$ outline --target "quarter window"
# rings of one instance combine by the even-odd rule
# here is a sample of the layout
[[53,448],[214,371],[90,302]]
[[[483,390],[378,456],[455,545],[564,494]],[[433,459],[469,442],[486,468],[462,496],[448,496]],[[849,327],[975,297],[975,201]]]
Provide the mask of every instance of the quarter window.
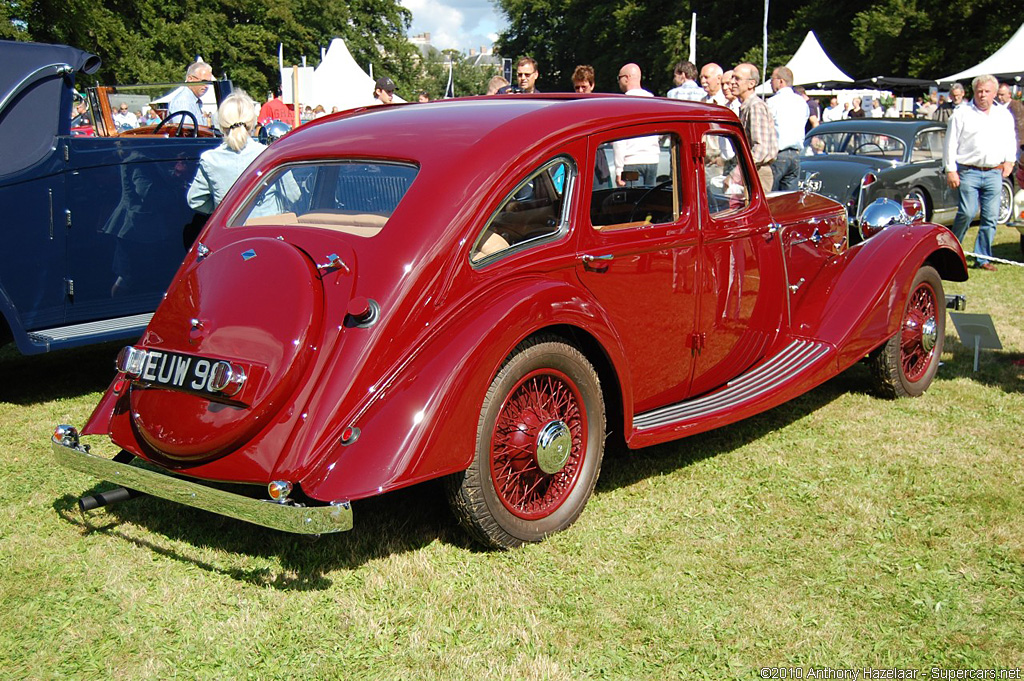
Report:
[[750,184],[740,152],[740,144],[735,136],[717,133],[712,133],[704,135],[704,170],[708,209],[711,216],[716,217],[745,208],[750,202]]
[[912,159],[913,162],[922,161],[941,160],[943,155],[944,137],[944,131],[940,130],[929,130],[918,134],[915,138]]
[[484,230],[478,237],[471,251],[470,258],[475,265],[493,261],[506,253],[550,240],[567,231],[569,200],[575,178],[575,165],[567,157],[560,157],[547,163],[532,173],[509,194],[492,216]]

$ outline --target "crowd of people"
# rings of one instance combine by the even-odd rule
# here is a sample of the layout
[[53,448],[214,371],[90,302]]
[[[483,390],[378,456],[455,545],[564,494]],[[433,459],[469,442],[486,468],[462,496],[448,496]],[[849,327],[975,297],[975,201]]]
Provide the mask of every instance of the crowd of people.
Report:
[[[943,161],[949,187],[958,193],[958,210],[951,230],[962,241],[974,216],[980,214],[979,233],[975,245],[975,266],[984,270],[995,270],[990,251],[999,209],[1002,180],[1018,168],[1018,185],[1024,184],[1024,104],[1014,96],[1010,85],[987,75],[973,79],[971,99],[961,83],[952,84],[948,98],[935,92],[917,99],[912,116],[947,123]],[[891,101],[884,106],[881,98],[873,97],[867,109],[859,96],[840,107],[838,97],[832,97],[825,109],[801,87],[795,86],[793,72],[784,66],[773,69],[770,80],[773,95],[764,100],[756,94],[761,75],[753,64],[741,63],[726,72],[719,64],[707,63],[699,70],[689,61],[679,61],[674,70],[674,87],[664,95],[669,98],[717,104],[731,109],[738,117],[747,139],[760,183],[765,191],[798,189],[805,133],[823,122],[862,118],[903,117]],[[615,170],[620,185],[623,169],[642,174],[658,161],[654,149],[616,148]],[[537,92],[535,84],[539,78],[536,61],[527,57],[517,63],[520,88],[498,87],[504,79],[492,80],[487,94],[510,92]],[[640,66],[631,63],[623,66],[618,75],[620,91],[631,96],[654,96],[642,87]],[[575,93],[593,93],[595,78],[593,66],[578,65],[571,76]],[[635,147],[648,138],[630,140]]]
[[[769,79],[773,96],[764,99],[756,94],[761,75],[755,65],[745,62],[726,70],[716,63],[706,63],[699,71],[691,61],[680,61],[673,70],[674,87],[665,93],[667,98],[716,104],[734,111],[747,138],[758,178],[765,192],[799,188],[805,133],[822,122],[873,117],[897,117],[901,115],[891,103],[884,109],[881,99],[873,96],[867,109],[859,96],[841,106],[834,95],[825,108],[794,83],[794,73],[784,65],[773,70]],[[1013,94],[1010,86],[988,75],[974,79],[970,100],[962,84],[953,84],[947,98],[935,92],[915,102],[913,116],[947,123],[944,165],[949,186],[958,192],[959,204],[952,231],[962,240],[974,216],[980,211],[979,235],[976,242],[977,266],[991,271],[996,267],[989,261],[999,205],[1001,183],[1024,158],[1024,106]],[[260,106],[240,90],[223,101],[215,117],[203,112],[202,98],[213,76],[212,67],[200,60],[187,67],[186,85],[176,91],[168,105],[168,112],[183,112],[200,123],[219,126],[226,141],[218,148],[205,152],[188,197],[191,206],[202,213],[210,213],[242,170],[266,147],[250,139],[256,126],[278,121],[292,125],[296,113],[276,94]],[[653,184],[658,160],[657,138],[640,137],[615,146],[610,178],[622,187],[624,171],[642,178],[646,184]],[[536,60],[525,56],[516,63],[515,86],[499,75],[489,80],[486,94],[539,94],[540,72]],[[618,89],[627,96],[654,97],[653,93],[642,87],[642,71],[636,63],[628,63],[618,73]],[[118,129],[125,130],[160,121],[157,110],[131,112],[123,101],[112,117]],[[572,73],[573,91],[582,94],[595,92],[595,69],[589,65],[578,65]],[[385,75],[374,82],[373,104],[388,105],[394,102],[395,83]],[[329,113],[321,106],[300,108],[300,122],[313,120]],[[426,92],[420,92],[417,101],[430,101]]]

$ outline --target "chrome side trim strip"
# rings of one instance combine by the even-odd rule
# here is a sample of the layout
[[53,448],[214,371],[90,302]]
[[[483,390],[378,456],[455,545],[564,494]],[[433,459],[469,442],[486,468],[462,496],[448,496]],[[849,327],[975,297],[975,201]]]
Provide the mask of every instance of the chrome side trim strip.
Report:
[[132,465],[120,463],[92,454],[69,438],[62,440],[51,437],[52,452],[58,463],[66,467],[157,497],[281,531],[304,534],[322,534],[350,530],[353,525],[353,517],[350,503],[346,502],[331,505],[307,507],[281,504],[252,498],[200,484],[183,478]]
[[775,356],[752,370],[740,376],[717,391],[698,398],[671,405],[637,415],[633,421],[637,429],[642,430],[690,420],[752,400],[776,388],[793,376],[803,371],[829,353],[830,345],[814,341],[798,339],[793,341]]
[[29,332],[28,337],[33,343],[46,343],[63,341],[90,335],[129,330],[138,328],[140,336],[152,317],[154,313],[144,313],[130,316],[38,330]]

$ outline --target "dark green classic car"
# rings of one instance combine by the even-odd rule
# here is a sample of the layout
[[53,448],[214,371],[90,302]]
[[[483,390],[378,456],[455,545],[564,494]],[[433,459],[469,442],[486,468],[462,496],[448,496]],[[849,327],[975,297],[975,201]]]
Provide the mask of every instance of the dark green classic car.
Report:
[[[876,199],[882,197],[900,201],[906,198],[916,198],[922,203],[927,221],[950,226],[956,214],[957,194],[948,187],[942,163],[946,126],[935,120],[883,119],[857,119],[829,122],[812,129],[805,137],[805,155],[801,162],[802,173],[811,180],[813,189],[846,205],[851,227],[857,227],[862,211]],[[1004,224],[1011,218],[1014,192],[1010,177],[1003,182],[998,223]],[[851,229],[851,236],[858,236],[857,229]]]

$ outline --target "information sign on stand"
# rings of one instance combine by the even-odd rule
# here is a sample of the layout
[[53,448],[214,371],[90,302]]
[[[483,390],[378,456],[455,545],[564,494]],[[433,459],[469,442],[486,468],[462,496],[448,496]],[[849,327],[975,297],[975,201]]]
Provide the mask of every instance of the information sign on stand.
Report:
[[977,373],[979,366],[979,357],[980,349],[1003,349],[990,315],[948,311],[962,343],[965,347],[973,348],[974,354],[973,370]]

